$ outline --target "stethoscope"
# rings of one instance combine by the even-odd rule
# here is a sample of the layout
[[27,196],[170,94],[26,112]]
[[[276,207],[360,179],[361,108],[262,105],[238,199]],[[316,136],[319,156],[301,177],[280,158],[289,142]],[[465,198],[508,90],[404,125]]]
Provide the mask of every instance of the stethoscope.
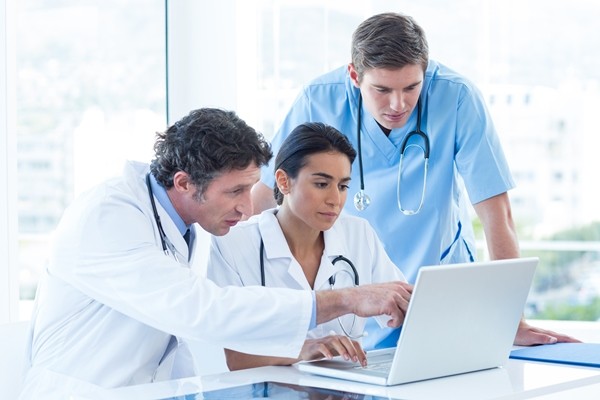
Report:
[[[345,262],[349,267],[349,269],[341,269],[328,278],[330,289],[333,291],[336,280],[337,274],[344,273],[351,277],[354,283],[354,287],[359,286],[359,275],[355,266],[349,259],[341,255],[338,255],[332,261],[332,265],[334,265],[340,261]],[[337,319],[339,324],[344,334],[351,339],[358,339],[364,336],[366,336],[367,332],[360,333],[359,335],[355,335],[351,334],[356,322],[356,316],[352,314],[352,321],[349,331],[345,328],[340,316]],[[266,287],[265,281],[264,252],[264,242],[261,236],[260,247],[260,264],[261,286]]]
[[146,176],[146,183],[150,199],[155,221],[158,229],[163,251],[168,257],[171,253],[175,260],[179,262],[175,248],[175,247],[172,243],[168,238],[163,228],[157,209],[154,198],[150,177],[150,172]]
[[[423,205],[426,188],[426,179],[427,175],[430,150],[430,143],[428,135],[421,130],[421,116],[422,112],[421,99],[420,97],[417,104],[417,126],[415,130],[408,133],[402,142],[401,146],[397,180],[397,204],[400,211],[405,215],[415,215],[420,211]],[[423,182],[422,191],[419,206],[415,209],[406,209],[402,206],[401,199],[401,179],[403,168],[403,160],[406,149],[412,147],[417,147],[423,151],[424,159]],[[357,144],[360,180],[360,190],[354,195],[354,203],[355,207],[358,211],[362,211],[369,207],[371,202],[370,198],[365,192],[364,178],[362,158],[361,139],[361,131],[362,97],[359,93],[358,107],[357,128]],[[423,142],[423,146],[413,143],[409,144],[409,139],[414,136],[418,136],[422,138]]]

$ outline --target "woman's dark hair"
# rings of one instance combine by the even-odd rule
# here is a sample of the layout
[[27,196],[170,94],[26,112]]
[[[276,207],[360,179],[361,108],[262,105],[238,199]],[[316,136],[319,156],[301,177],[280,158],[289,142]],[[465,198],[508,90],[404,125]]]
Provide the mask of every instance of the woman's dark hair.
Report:
[[[291,178],[296,178],[302,168],[306,165],[308,156],[318,153],[331,152],[338,152],[347,156],[351,164],[352,164],[356,156],[356,152],[349,141],[346,136],[333,127],[320,122],[312,122],[302,124],[296,127],[283,142],[275,160],[275,166],[274,170],[281,169]],[[274,196],[278,205],[281,205],[283,201],[283,195],[275,185],[274,192]]]
[[198,187],[200,196],[204,193],[209,183],[221,174],[237,169],[244,169],[253,163],[260,167],[267,164],[272,156],[270,146],[263,136],[249,126],[233,112],[212,108],[205,108],[192,111],[186,116],[168,128],[165,132],[157,133],[157,139],[154,146],[155,156],[150,165],[150,169],[155,178],[166,189],[173,187],[173,176],[179,171],[184,171],[189,175],[192,182]]

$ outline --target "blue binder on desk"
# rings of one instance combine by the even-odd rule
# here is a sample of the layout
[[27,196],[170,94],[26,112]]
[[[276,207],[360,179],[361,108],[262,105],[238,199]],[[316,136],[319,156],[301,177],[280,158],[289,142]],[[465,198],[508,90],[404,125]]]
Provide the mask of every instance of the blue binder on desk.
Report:
[[600,343],[556,343],[558,344],[542,345],[518,349],[511,351],[510,358],[523,360],[556,363],[573,365],[600,368]]

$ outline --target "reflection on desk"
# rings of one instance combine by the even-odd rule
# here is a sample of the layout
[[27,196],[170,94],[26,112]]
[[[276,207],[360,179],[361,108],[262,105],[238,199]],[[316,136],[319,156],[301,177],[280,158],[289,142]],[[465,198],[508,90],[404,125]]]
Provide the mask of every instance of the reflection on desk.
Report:
[[230,388],[204,392],[180,397],[160,400],[177,400],[181,399],[190,400],[208,399],[221,400],[255,399],[262,398],[294,400],[308,399],[315,400],[388,400],[388,397],[373,396],[359,393],[353,393],[341,390],[328,389],[290,384],[271,382],[260,382],[262,383],[249,384]]
[[[319,388],[323,391],[336,390],[347,394],[356,394],[360,397],[340,397],[338,398],[391,399],[434,399],[438,398],[463,400],[506,399],[526,399],[559,392],[593,384],[600,384],[600,369],[566,366],[561,365],[509,360],[506,367],[394,386],[385,387],[316,376],[298,371],[295,367],[264,367],[200,377],[161,382],[121,388],[99,392],[86,399],[175,399],[200,399],[211,391],[243,386],[238,390],[254,390],[242,387],[266,381],[290,385]],[[285,397],[291,399],[312,397]],[[236,398],[253,398],[240,396]]]

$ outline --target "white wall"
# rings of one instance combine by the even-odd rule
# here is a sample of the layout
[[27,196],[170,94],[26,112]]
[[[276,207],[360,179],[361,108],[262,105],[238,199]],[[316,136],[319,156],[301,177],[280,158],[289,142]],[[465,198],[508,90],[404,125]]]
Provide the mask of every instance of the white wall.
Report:
[[226,0],[208,2],[189,0],[178,0],[176,1],[167,1],[168,47],[168,102],[169,106],[168,121],[173,123],[194,109],[205,107],[213,107],[229,109],[236,109],[236,43],[235,39],[236,29],[236,0]]

